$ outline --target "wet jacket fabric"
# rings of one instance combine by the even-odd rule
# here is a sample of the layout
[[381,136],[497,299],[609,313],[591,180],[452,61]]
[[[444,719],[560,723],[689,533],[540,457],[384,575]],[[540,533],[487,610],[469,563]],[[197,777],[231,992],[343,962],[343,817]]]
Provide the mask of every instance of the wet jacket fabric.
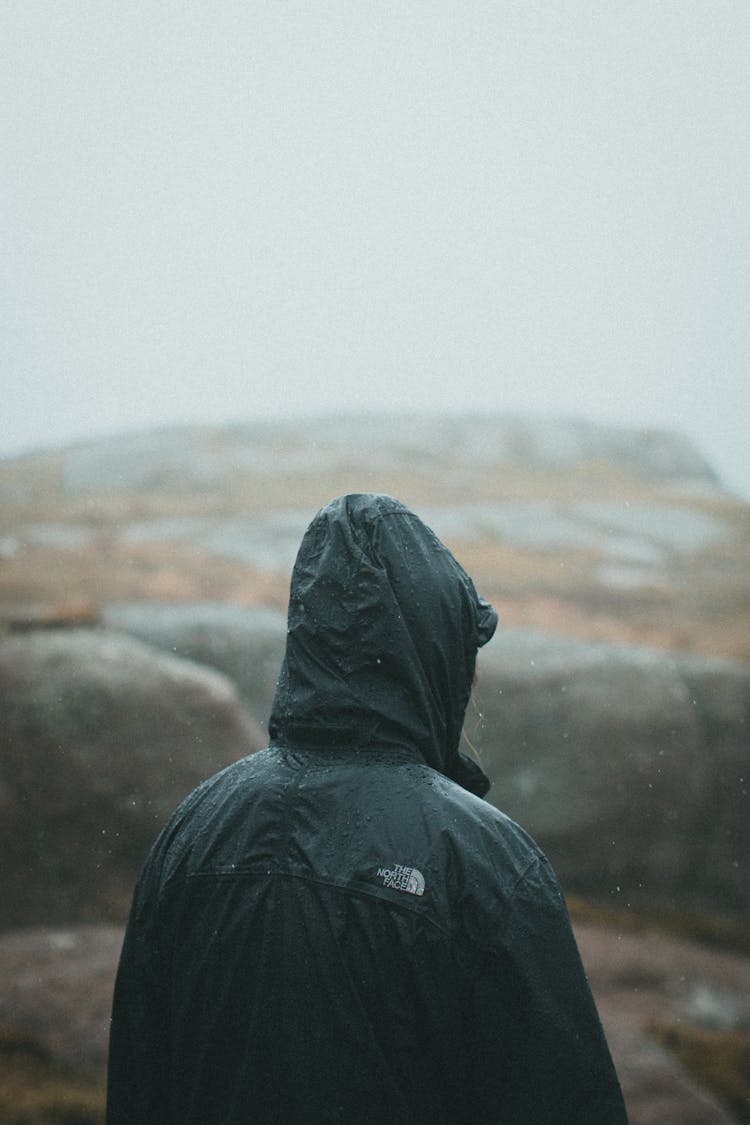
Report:
[[292,578],[286,653],[270,723],[271,745],[210,778],[183,802],[155,843],[137,885],[120,962],[113,1006],[107,1125],[251,1125],[343,1122],[391,1125],[494,1122],[510,1125],[620,1125],[626,1120],[619,1087],[554,874],[542,852],[523,830],[479,797],[487,785],[481,770],[459,753],[458,745],[478,647],[493,633],[497,618],[453,557],[415,515],[386,496],[341,497],[318,514],[303,541]]

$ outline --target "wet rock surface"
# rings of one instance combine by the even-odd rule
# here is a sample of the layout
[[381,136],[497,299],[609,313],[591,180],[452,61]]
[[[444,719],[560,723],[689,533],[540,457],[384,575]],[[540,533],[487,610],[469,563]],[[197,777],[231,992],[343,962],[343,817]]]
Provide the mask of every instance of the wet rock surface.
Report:
[[0,1026],[29,1034],[57,1060],[88,1077],[101,1078],[105,1072],[113,985],[123,934],[122,926],[88,925],[54,928],[31,928],[0,933]]
[[501,630],[480,657],[480,679],[466,728],[493,783],[489,798],[537,837],[564,881],[578,891],[621,904],[749,915],[750,893],[744,859],[750,852],[748,737],[750,730],[750,669],[730,662],[664,653],[642,647],[593,644],[522,630]]
[[[479,659],[479,680],[464,728],[494,784],[488,797],[541,841],[562,877],[575,890],[619,905],[749,916],[750,890],[742,858],[750,852],[750,774],[748,758],[750,723],[750,669],[732,662],[635,646],[588,643],[535,631],[501,628]],[[229,675],[258,722],[266,723],[284,648],[285,618],[280,611],[182,603],[178,605],[119,604],[104,608],[103,623],[132,633],[162,649],[205,662]]]
[[[638,573],[642,585],[663,581],[674,559],[694,554],[722,540],[732,540],[733,529],[721,519],[677,506],[556,503],[539,501],[424,506],[419,513],[441,538],[468,544],[487,539],[549,553],[565,549],[598,553],[603,561],[599,574],[605,583],[613,560],[631,569],[631,575]],[[309,509],[288,509],[271,515],[190,517],[142,520],[124,525],[120,533],[123,544],[133,546],[170,542],[181,543],[214,555],[243,562],[263,570],[291,570],[300,541],[312,514]],[[72,531],[52,526],[46,529],[48,542],[77,543]],[[26,539],[32,544],[40,542],[38,531],[29,528]]]
[[281,611],[266,607],[242,607],[219,603],[165,603],[132,602],[106,605],[101,611],[101,620],[105,627],[135,636],[157,648],[214,668],[230,678],[253,716],[265,729],[284,651],[286,632],[286,616]]
[[[705,996],[714,996],[713,1011],[722,1010],[734,1027],[750,1030],[750,961],[656,934],[622,934],[588,924],[575,927],[582,957],[594,991],[626,1099],[631,1125],[731,1125],[739,1120],[719,1096],[700,1086],[649,1030],[654,1023],[675,1020],[698,1026],[707,1022]],[[111,996],[123,929],[107,925],[14,931],[0,935],[0,1025],[30,1033],[59,1060],[94,1079],[105,1074]],[[729,998],[743,998],[732,1007]]]
[[180,800],[209,774],[264,744],[264,735],[250,717],[229,680],[205,667],[157,652],[133,638],[86,629],[39,632],[0,640],[0,711],[3,715],[0,764],[0,847],[3,857],[3,894],[0,899],[0,929],[21,924],[100,920],[125,917],[135,877],[152,841]]

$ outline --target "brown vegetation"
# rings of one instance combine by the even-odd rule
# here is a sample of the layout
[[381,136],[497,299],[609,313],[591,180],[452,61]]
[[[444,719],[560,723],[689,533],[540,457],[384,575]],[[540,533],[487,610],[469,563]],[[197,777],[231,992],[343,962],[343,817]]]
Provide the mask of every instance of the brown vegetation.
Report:
[[743,1031],[733,1030],[729,1031],[696,1027],[685,1022],[655,1021],[649,1025],[649,1032],[676,1054],[681,1063],[700,1085],[714,1092],[730,1107],[739,1122],[750,1122],[750,1035]]
[[[183,542],[131,544],[121,541],[121,529],[136,520],[249,516],[296,508],[313,512],[332,496],[347,490],[389,491],[416,508],[435,504],[543,501],[563,504],[580,500],[680,505],[721,519],[735,534],[685,559],[671,560],[668,583],[634,589],[605,587],[596,578],[602,560],[595,550],[570,547],[540,551],[496,540],[448,542],[485,591],[500,607],[504,623],[538,627],[578,637],[693,651],[750,662],[750,509],[720,491],[706,497],[684,495],[605,465],[572,465],[564,473],[493,466],[455,478],[446,470],[420,467],[408,473],[349,470],[272,475],[238,472],[213,487],[185,490],[178,480],[160,480],[147,490],[67,492],[63,483],[61,457],[46,456],[0,466],[0,488],[4,494],[0,536],[16,537],[18,547],[0,559],[0,621],[47,612],[61,603],[85,603],[93,609],[109,601],[133,599],[226,601],[241,605],[286,606],[289,573],[261,571],[238,561],[205,552]],[[25,537],[24,528],[47,523],[85,530],[90,537],[84,546],[39,545]]]
[[104,1088],[101,1081],[87,1080],[73,1073],[52,1058],[48,1050],[31,1034],[8,1028],[0,1028],[0,1124],[5,1125],[100,1125],[104,1120]]

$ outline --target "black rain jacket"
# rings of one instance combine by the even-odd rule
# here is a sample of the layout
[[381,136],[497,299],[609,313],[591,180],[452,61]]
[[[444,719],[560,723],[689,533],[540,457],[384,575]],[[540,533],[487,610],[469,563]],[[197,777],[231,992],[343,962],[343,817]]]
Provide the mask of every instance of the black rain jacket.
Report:
[[118,970],[110,1043],[107,1125],[315,1125],[319,1123],[564,1125],[622,1125],[626,1120],[619,1086],[574,940],[559,885],[544,855],[524,831],[478,796],[488,788],[483,772],[457,750],[478,647],[490,638],[498,619],[451,554],[413,513],[388,496],[339,497],[318,514],[302,541],[292,578],[287,646],[270,723],[271,748],[249,756],[209,779],[185,800],[157,839],[138,882]]

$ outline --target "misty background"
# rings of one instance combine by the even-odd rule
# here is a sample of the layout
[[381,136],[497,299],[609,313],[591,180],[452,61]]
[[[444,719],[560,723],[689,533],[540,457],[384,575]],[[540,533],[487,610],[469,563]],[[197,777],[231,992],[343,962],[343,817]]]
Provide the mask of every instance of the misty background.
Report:
[[[658,1120],[747,1123],[750,1103],[750,802],[747,731],[750,726],[750,319],[750,0],[309,0],[4,0],[0,7],[0,771],[3,890],[0,907],[0,1117],[58,1118],[101,1123],[113,977],[136,874],[157,830],[188,791],[214,771],[267,742],[267,723],[286,641],[289,571],[307,521],[330,496],[364,488],[402,496],[445,540],[501,615],[502,627],[485,651],[464,734],[493,783],[488,797],[537,838],[561,878],[634,1125]],[[654,437],[651,427],[684,434],[741,499],[726,497],[689,443]],[[58,455],[11,460],[17,454],[81,441]]]
[[582,415],[596,421],[675,428],[693,438],[730,486],[750,498],[750,460],[746,457],[749,390],[750,6],[745,0],[504,0],[494,3],[174,3],[7,0],[0,12],[0,77],[3,113],[0,456],[78,438],[174,422],[215,422],[377,410],[500,411]]

